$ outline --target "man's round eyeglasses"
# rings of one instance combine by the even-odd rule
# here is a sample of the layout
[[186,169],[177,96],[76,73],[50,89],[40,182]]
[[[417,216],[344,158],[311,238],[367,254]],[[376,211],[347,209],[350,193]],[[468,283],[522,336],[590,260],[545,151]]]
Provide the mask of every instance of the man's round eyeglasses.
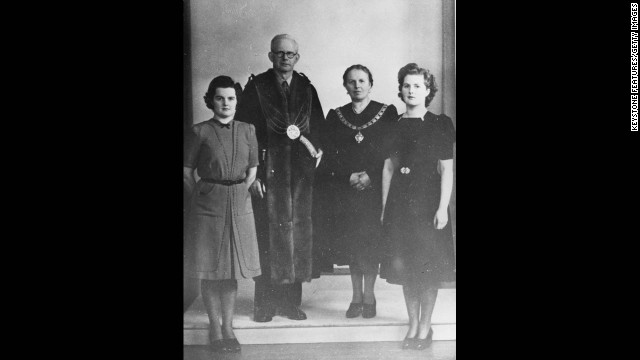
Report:
[[280,51],[278,52],[273,52],[277,57],[282,58],[286,55],[287,58],[290,59],[294,58],[298,53],[290,52],[286,52]]

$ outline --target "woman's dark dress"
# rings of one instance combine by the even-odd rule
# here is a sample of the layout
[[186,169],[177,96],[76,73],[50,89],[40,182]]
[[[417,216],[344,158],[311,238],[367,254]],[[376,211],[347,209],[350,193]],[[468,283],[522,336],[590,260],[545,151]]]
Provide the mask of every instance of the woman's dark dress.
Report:
[[438,116],[428,111],[423,120],[419,118],[400,118],[397,125],[396,139],[393,148],[399,162],[392,179],[385,209],[384,225],[385,229],[385,250],[389,255],[383,262],[381,268],[381,277],[394,284],[420,283],[435,286],[444,281],[453,281],[455,277],[451,216],[444,229],[436,230],[432,221],[440,203],[441,175],[437,172],[438,160],[453,159],[453,145],[455,141],[455,131],[451,119],[444,115]]
[[[185,232],[185,273],[190,277],[212,280],[252,278],[261,274],[251,197],[244,183],[235,184],[229,186],[200,180],[194,188],[188,211]],[[245,178],[247,169],[258,165],[257,143],[254,125],[231,120],[229,128],[221,126],[212,119],[195,125],[187,135],[184,156],[184,166],[197,169],[198,174],[201,178],[219,180],[239,180]]]
[[[382,208],[381,193],[381,181],[383,165],[390,151],[390,135],[396,124],[397,114],[395,106],[389,104],[375,123],[360,131],[364,137],[359,144],[354,137],[359,131],[348,127],[340,121],[336,110],[330,110],[327,116],[325,139],[326,152],[317,174],[317,199],[323,215],[314,226],[314,231],[318,231],[317,239],[321,236],[328,253],[329,262],[341,265],[350,265],[352,270],[377,273],[380,260],[381,223],[380,218]],[[360,114],[355,114],[350,103],[339,108],[345,120],[356,127],[362,126],[375,118],[383,107],[382,103],[371,101]],[[359,191],[351,187],[350,182],[351,173],[366,171],[371,181],[371,185],[368,189]]]

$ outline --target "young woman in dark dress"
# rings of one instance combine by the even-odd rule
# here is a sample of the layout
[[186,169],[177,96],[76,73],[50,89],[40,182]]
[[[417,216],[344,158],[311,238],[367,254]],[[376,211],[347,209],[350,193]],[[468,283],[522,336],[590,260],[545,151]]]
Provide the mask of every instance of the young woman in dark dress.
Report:
[[455,280],[452,231],[449,219],[448,208],[453,186],[453,145],[455,141],[455,130],[451,119],[445,115],[436,115],[426,110],[437,90],[435,78],[430,72],[411,62],[398,72],[399,95],[406,105],[406,111],[398,120],[392,156],[385,163],[383,175],[383,220],[386,234],[385,243],[390,255],[381,265],[381,276],[390,283],[402,285],[409,318],[409,330],[402,345],[403,349],[424,349],[429,347],[432,339],[431,318],[440,282]]
[[352,102],[328,112],[324,134],[326,146],[325,161],[320,163],[318,179],[323,181],[319,195],[328,210],[318,230],[324,233],[333,262],[339,265],[349,265],[353,289],[352,301],[346,313],[346,318],[353,318],[361,315],[365,318],[373,318],[376,314],[376,301],[374,293],[374,286],[380,262],[380,245],[382,228],[379,220],[382,207],[381,185],[383,164],[389,153],[388,136],[396,122],[397,112],[394,105],[386,105],[370,99],[370,93],[373,83],[372,75],[368,68],[362,65],[353,65],[346,69],[343,76],[343,84]]
[[[237,279],[250,279],[261,274],[255,227],[249,186],[255,179],[258,162],[258,152],[254,126],[233,120],[238,99],[242,91],[242,87],[227,76],[218,76],[212,80],[204,97],[207,107],[214,111],[213,119],[196,124],[187,134],[184,155],[184,185],[187,193],[191,194],[185,232],[185,274],[201,280],[201,293],[210,323],[210,342],[214,351],[227,352],[239,352],[240,347],[232,328],[237,290]],[[200,179],[196,184],[194,174],[196,168]]]

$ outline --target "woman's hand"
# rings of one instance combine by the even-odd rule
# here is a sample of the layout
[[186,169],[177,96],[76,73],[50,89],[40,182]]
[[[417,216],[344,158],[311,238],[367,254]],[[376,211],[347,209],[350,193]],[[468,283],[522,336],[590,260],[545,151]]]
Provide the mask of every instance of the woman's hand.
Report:
[[360,176],[359,179],[361,186],[362,184],[362,189],[359,190],[364,190],[371,186],[371,180],[367,173],[364,171],[363,171]]
[[251,185],[249,188],[249,192],[250,192],[252,196],[260,197],[261,199],[264,198],[263,192],[264,193],[266,193],[266,187],[261,183],[260,179],[256,179]]
[[434,226],[437,230],[441,230],[442,229],[447,225],[448,219],[448,213],[446,208],[443,209],[439,208],[436,213],[434,217]]
[[355,188],[358,183],[359,183],[359,179],[361,172],[355,172],[357,173],[352,173],[350,176],[350,185]]
[[448,215],[447,210],[452,192],[453,182],[453,159],[448,159],[444,160],[438,160],[438,168],[441,173],[440,202],[434,220],[434,225],[437,230],[441,229],[445,227],[448,221]]
[[361,191],[366,189],[371,186],[371,182],[370,178],[366,172],[367,171],[361,171],[363,172],[352,173],[350,177],[350,185],[355,189],[359,191]]

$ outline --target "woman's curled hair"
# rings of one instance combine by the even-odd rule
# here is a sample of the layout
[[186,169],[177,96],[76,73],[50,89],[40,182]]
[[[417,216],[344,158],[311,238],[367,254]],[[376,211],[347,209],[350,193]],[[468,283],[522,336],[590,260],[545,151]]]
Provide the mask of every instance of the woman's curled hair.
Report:
[[429,106],[430,103],[434,97],[438,89],[434,75],[430,73],[430,71],[424,68],[419,67],[416,63],[409,63],[400,69],[398,73],[399,92],[398,95],[403,102],[404,100],[402,97],[402,89],[405,77],[408,75],[423,75],[426,88],[431,90],[425,99],[425,106]]
[[204,100],[207,107],[212,110],[214,109],[213,103],[213,99],[215,92],[217,88],[234,88],[236,96],[238,103],[242,94],[242,86],[238,83],[234,82],[234,80],[228,76],[222,75],[214,78],[209,84],[208,89],[204,96]]

